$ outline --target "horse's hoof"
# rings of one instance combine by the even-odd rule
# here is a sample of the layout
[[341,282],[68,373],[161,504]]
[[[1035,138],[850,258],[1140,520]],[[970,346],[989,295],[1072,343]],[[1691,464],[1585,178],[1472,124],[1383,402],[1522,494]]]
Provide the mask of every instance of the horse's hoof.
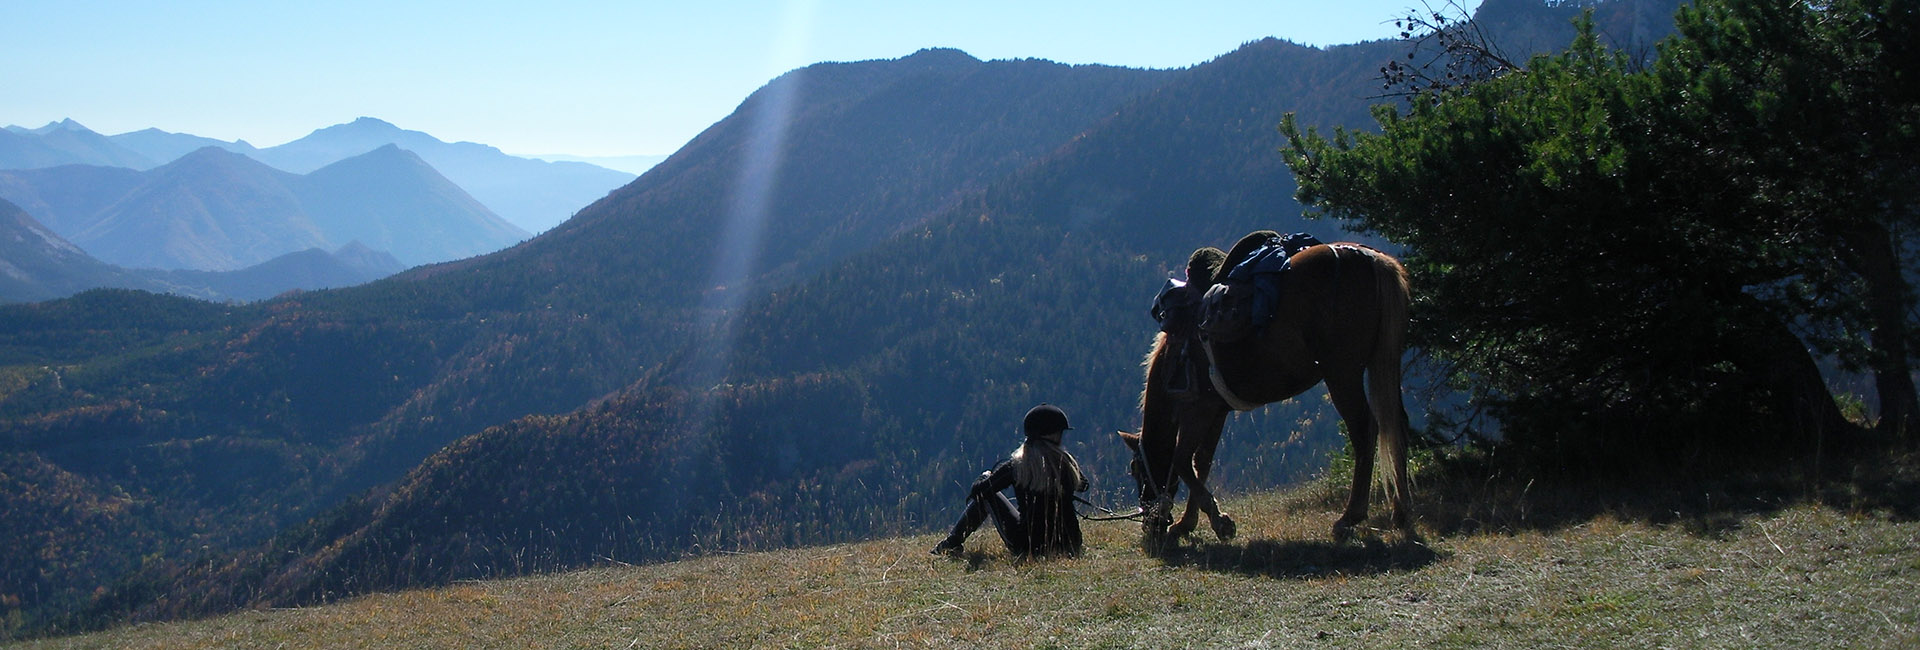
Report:
[[1222,541],[1227,541],[1233,539],[1237,533],[1237,523],[1228,515],[1223,514],[1211,521],[1212,528],[1218,538]]
[[1344,544],[1354,538],[1354,525],[1343,521],[1335,523],[1332,529],[1332,534],[1334,542]]
[[1150,539],[1157,539],[1167,537],[1169,533],[1169,527],[1168,523],[1157,522],[1150,520],[1143,521],[1142,529],[1143,537]]
[[1412,522],[1398,519],[1394,523],[1396,530],[1406,539],[1412,541],[1420,541],[1423,539]]
[[1176,544],[1175,538],[1169,536],[1166,528],[1157,528],[1148,527],[1143,530],[1141,545],[1142,549],[1150,556],[1161,556],[1170,548]]

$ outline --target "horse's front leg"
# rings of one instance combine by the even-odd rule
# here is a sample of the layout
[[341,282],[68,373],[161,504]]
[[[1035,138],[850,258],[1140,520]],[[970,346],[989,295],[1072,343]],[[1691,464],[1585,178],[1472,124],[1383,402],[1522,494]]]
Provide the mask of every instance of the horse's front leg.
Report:
[[1185,508],[1180,519],[1171,524],[1168,530],[1169,534],[1175,537],[1183,537],[1191,533],[1197,528],[1200,511],[1200,499],[1197,495],[1202,492],[1196,490],[1190,492]]
[[1197,527],[1200,513],[1204,513],[1208,518],[1211,526],[1217,537],[1223,540],[1231,539],[1237,533],[1237,525],[1232,518],[1219,510],[1217,501],[1205,485],[1204,480],[1194,476],[1183,477],[1189,487],[1190,491],[1186,509],[1181,520],[1169,527],[1169,534],[1175,537],[1182,537],[1192,533]]
[[[1203,486],[1208,480],[1226,415],[1223,411],[1216,422],[1212,423],[1210,441],[1204,441],[1196,451],[1194,462],[1196,479]],[[1210,525],[1216,536],[1223,541],[1232,539],[1237,533],[1237,524],[1230,516],[1220,511],[1209,490],[1207,503],[1211,508],[1207,511]],[[1193,503],[1190,499],[1190,510]]]
[[1190,414],[1182,420],[1176,458],[1176,467],[1179,477],[1189,488],[1189,499],[1182,519],[1168,530],[1176,537],[1188,535],[1198,526],[1198,513],[1206,514],[1215,533],[1222,540],[1229,539],[1237,533],[1237,527],[1232,518],[1220,512],[1217,502],[1206,484],[1228,409],[1214,408]]

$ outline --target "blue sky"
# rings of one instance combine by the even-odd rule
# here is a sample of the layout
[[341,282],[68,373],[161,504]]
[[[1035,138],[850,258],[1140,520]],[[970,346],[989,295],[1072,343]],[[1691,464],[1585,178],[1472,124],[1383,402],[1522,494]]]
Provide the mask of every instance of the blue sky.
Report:
[[1391,21],[1422,0],[1294,0],[1177,2],[992,0],[939,3],[819,0],[752,2],[547,0],[542,2],[339,0],[333,2],[0,0],[0,123],[32,127],[69,117],[107,135],[150,127],[266,146],[279,145],[322,127],[369,115],[450,141],[476,141],[519,154],[625,155],[669,153],[735,108],[748,94],[781,72],[816,62],[896,58],[926,47],[956,47],[983,59],[1032,58],[1153,68],[1178,68],[1205,62],[1250,40],[1271,36],[1321,46],[1394,37]]

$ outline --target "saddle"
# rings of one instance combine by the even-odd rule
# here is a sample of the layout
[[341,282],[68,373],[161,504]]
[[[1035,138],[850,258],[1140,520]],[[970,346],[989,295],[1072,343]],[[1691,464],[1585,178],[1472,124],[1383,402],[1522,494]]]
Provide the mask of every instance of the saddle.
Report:
[[[1168,352],[1179,370],[1168,377],[1166,389],[1171,393],[1211,392],[1215,389],[1207,378],[1207,358],[1192,345],[1202,340],[1232,343],[1258,334],[1278,311],[1279,276],[1286,271],[1288,258],[1305,248],[1322,243],[1307,233],[1285,235],[1263,230],[1246,235],[1225,255],[1210,247],[1196,250],[1189,262],[1190,283],[1170,278],[1157,295],[1151,313],[1171,339]],[[1223,276],[1217,271],[1229,269]]]
[[1235,342],[1261,333],[1279,310],[1279,286],[1281,275],[1288,270],[1290,258],[1302,250],[1323,243],[1305,232],[1283,236],[1267,231],[1258,231],[1241,240],[1227,259],[1231,269],[1221,281],[1207,290],[1202,299],[1200,333],[1210,341]]

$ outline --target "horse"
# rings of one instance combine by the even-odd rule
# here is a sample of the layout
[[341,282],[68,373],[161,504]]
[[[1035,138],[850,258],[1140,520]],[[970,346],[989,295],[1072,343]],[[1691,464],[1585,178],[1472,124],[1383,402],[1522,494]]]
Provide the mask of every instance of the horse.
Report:
[[[1411,293],[1406,268],[1390,255],[1360,244],[1343,243],[1311,245],[1288,258],[1288,270],[1279,274],[1279,309],[1262,331],[1239,341],[1215,341],[1199,334],[1157,334],[1147,358],[1145,384],[1141,397],[1142,427],[1138,433],[1118,433],[1133,451],[1133,467],[1149,539],[1185,537],[1197,526],[1196,508],[1207,515],[1215,534],[1231,540],[1237,528],[1231,517],[1223,514],[1205,484],[1227,415],[1293,397],[1323,383],[1346,426],[1355,463],[1346,510],[1333,526],[1335,540],[1350,539],[1354,527],[1366,521],[1377,446],[1394,527],[1413,535],[1410,484],[1407,474],[1408,423],[1401,395],[1402,363]],[[1167,388],[1183,358],[1203,368],[1214,390],[1192,389],[1176,393]],[[1223,269],[1230,269],[1275,233],[1261,230],[1242,239],[1226,257]],[[1171,510],[1180,482],[1189,488],[1187,508],[1179,522],[1172,522]],[[1203,295],[1219,274],[1203,273],[1183,289]],[[1174,353],[1181,343],[1205,355]]]

